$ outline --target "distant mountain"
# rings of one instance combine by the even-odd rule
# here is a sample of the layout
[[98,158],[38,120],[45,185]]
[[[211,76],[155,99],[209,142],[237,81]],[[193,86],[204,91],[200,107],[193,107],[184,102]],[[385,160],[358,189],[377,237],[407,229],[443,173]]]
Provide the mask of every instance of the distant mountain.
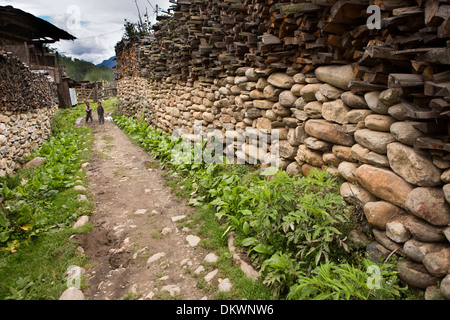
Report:
[[107,60],[105,60],[101,63],[96,66],[105,66],[111,69],[112,68],[116,65],[115,56],[112,57]]

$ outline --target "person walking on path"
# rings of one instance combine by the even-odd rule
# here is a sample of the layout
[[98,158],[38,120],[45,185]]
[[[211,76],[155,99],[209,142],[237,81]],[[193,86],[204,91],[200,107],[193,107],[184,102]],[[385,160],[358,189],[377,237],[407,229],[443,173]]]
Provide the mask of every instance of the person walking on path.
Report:
[[93,121],[92,112],[92,108],[90,106],[89,102],[86,102],[86,122],[87,124],[90,118],[92,124]]
[[98,102],[97,112],[98,116],[98,119],[100,124],[104,124],[104,108],[102,107],[102,103],[100,102]]

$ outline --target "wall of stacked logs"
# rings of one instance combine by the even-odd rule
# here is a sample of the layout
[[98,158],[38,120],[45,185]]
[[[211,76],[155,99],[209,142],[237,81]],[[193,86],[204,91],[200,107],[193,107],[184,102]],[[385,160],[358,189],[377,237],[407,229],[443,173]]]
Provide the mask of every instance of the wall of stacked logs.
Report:
[[[450,2],[441,0],[314,0],[310,1],[240,0],[178,0],[172,5],[173,17],[160,17],[151,34],[122,40],[116,47],[118,87],[118,96],[122,112],[128,116],[143,117],[149,124],[169,134],[182,127],[193,135],[195,123],[201,123],[204,130],[211,129],[244,131],[259,130],[270,133],[277,128],[280,165],[291,174],[307,175],[312,168],[324,168],[345,178],[339,193],[348,201],[360,207],[369,226],[367,249],[374,260],[384,261],[394,254],[404,257],[397,265],[399,276],[409,285],[426,290],[427,298],[437,294],[450,299],[450,153],[448,116],[450,111]],[[224,147],[233,148],[238,157],[268,165],[272,157],[270,144],[266,151],[248,139],[241,143],[235,141]],[[367,9],[371,4],[380,7],[380,29],[369,29],[367,21],[371,14]]]
[[51,120],[58,107],[54,107],[57,103],[56,86],[48,76],[40,72],[32,71],[22,62],[11,54],[0,52],[0,176],[13,173],[24,163],[34,150],[39,148],[51,133]]

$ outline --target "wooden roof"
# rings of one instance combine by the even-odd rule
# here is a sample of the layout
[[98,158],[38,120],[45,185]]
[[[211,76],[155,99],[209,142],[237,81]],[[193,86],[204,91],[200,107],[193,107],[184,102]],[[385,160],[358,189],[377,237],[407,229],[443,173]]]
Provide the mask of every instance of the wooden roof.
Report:
[[34,41],[46,43],[53,43],[62,40],[75,40],[76,38],[67,32],[40,18],[36,17],[33,15],[11,6],[0,6],[0,38],[5,38],[17,41],[25,41],[29,42]]

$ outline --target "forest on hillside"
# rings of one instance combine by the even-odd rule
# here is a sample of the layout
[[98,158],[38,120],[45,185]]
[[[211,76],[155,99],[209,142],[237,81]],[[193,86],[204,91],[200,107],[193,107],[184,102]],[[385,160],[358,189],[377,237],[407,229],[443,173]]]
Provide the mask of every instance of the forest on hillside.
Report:
[[98,66],[90,62],[74,58],[64,56],[60,55],[60,64],[65,66],[67,74],[70,78],[76,81],[99,81],[103,80],[108,82],[114,79],[114,70],[103,65]]

